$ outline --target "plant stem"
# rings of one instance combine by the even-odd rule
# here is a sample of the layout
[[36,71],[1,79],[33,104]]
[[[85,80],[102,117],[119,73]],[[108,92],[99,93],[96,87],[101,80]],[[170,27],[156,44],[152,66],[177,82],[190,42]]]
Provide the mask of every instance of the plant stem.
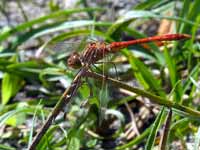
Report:
[[169,110],[166,121],[165,122],[163,133],[162,132],[160,143],[160,150],[168,150],[168,143],[167,145],[169,135],[171,122],[172,116],[172,109],[169,109]]
[[36,147],[44,135],[45,134],[52,123],[53,121],[57,116],[64,106],[70,102],[70,101],[76,93],[81,84],[81,79],[86,71],[87,70],[86,66],[85,68],[83,67],[77,74],[71,84],[69,88],[65,90],[65,91],[61,97],[51,113],[48,117],[46,121],[37,134],[33,140],[28,150],[35,150],[36,148]]
[[107,81],[118,87],[122,88],[135,93],[142,96],[149,98],[149,100],[153,102],[153,103],[157,103],[157,104],[165,106],[169,108],[173,108],[178,110],[184,113],[187,113],[187,115],[192,116],[198,118],[200,118],[200,112],[196,110],[194,110],[188,107],[172,101],[166,99],[156,95],[152,94],[151,93],[135,87],[132,87],[124,83],[119,81],[112,78],[107,77],[93,72],[87,71],[84,75],[88,77],[94,78],[95,79]]

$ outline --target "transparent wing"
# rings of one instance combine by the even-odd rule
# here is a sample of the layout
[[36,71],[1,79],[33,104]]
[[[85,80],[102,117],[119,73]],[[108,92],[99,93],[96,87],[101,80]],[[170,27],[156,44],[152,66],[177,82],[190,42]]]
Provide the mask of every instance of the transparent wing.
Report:
[[35,54],[35,57],[38,58],[44,57],[49,60],[57,60],[62,59],[67,57],[72,53],[75,51],[82,51],[87,42],[84,40],[80,40],[78,41],[63,41],[55,43],[51,43],[47,41],[47,42],[42,45],[37,51]]

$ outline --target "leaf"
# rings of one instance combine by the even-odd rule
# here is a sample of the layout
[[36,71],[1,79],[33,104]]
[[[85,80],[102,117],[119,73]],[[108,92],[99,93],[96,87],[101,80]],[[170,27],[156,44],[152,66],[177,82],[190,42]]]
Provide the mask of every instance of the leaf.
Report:
[[2,84],[2,104],[4,105],[8,103],[11,97],[16,95],[18,91],[22,88],[24,84],[24,80],[22,79],[18,76],[13,74],[5,73],[3,77]]
[[89,85],[83,84],[79,89],[80,92],[82,97],[84,98],[82,99],[87,99],[90,95],[90,90],[93,90],[89,88],[91,87],[87,86]]
[[200,66],[198,63],[197,65],[193,67],[193,68],[190,72],[190,73],[185,81],[183,88],[183,93],[185,93],[188,89],[192,88],[190,86],[192,82],[191,78],[193,78],[197,80],[198,78],[199,70],[200,72],[199,67]]
[[152,150],[154,145],[155,140],[158,130],[160,126],[163,114],[165,108],[163,107],[160,111],[158,115],[157,116],[152,128],[151,127],[151,131],[148,138],[145,146],[145,150]]
[[34,29],[33,29],[30,31],[24,33],[18,36],[13,40],[11,45],[8,49],[4,49],[4,51],[9,50],[15,50],[17,47],[18,46],[22,44],[26,41],[32,38],[37,38],[44,35],[59,31],[62,31],[66,29],[74,28],[78,28],[86,26],[110,26],[111,24],[107,22],[95,22],[92,20],[77,20],[79,21],[74,21],[58,22],[50,24],[46,24],[41,27]]
[[199,127],[195,137],[195,141],[194,150],[199,150],[200,142],[200,127]]
[[[184,3],[185,3],[184,5],[184,9],[182,11],[182,15],[185,15],[181,17],[183,17],[191,21],[195,21],[200,12],[199,5],[200,7],[200,1],[198,0],[194,0],[191,4],[191,1],[187,0],[185,0]],[[188,24],[184,23],[186,24],[182,24],[179,29],[179,32],[182,33],[191,33],[191,28],[194,27],[190,24]]]
[[147,0],[149,1],[144,1],[138,4],[138,6],[137,4],[135,8],[136,10],[149,9],[152,7],[156,7],[154,6],[160,4],[158,3],[162,1],[158,0]]
[[[74,30],[67,32],[62,33],[55,36],[54,36],[48,43],[52,44],[50,43],[55,43],[66,40],[73,37],[82,36],[87,36],[91,34],[91,30],[89,29],[74,29]],[[112,41],[112,39],[108,36],[105,35],[105,33],[98,30],[94,30],[94,32],[95,36],[99,36],[110,41]]]
[[164,93],[160,85],[160,84],[157,79],[156,79],[152,73],[140,60],[133,56],[131,52],[127,51],[125,51],[125,54],[128,58],[130,63],[133,70],[133,72],[136,77],[140,83],[145,89],[149,89],[151,86],[151,90],[157,93],[161,96],[165,97],[165,91]]
[[11,117],[18,114],[19,113],[30,113],[34,112],[35,108],[33,108],[26,106],[28,107],[22,107],[15,109],[11,111],[9,111],[0,116],[0,126],[1,126]]
[[178,21],[183,22],[190,25],[194,25],[194,23],[192,21],[178,17],[174,17],[164,16],[158,13],[152,11],[136,10],[131,10],[133,11],[129,11],[124,14],[108,29],[107,35],[111,35],[121,27],[124,25],[128,26],[127,25],[128,22],[128,24],[136,19],[142,18],[145,19],[155,18],[156,19],[166,19]]
[[[84,138],[84,134],[82,133],[84,133],[84,129],[85,129],[83,125],[82,127],[80,123],[79,125],[77,125],[73,126],[69,132],[68,137],[67,136],[68,142],[67,149],[79,150],[80,148],[81,142]],[[78,127],[79,126],[79,128],[74,128],[77,127]]]
[[53,146],[51,143],[53,138],[54,138],[54,134],[53,133],[57,131],[55,130],[59,129],[59,126],[58,125],[54,125],[49,129],[48,130],[45,134],[40,141],[37,146],[37,149],[40,150],[41,148],[41,150],[45,149],[49,148],[47,149],[52,149],[52,145]]
[[117,147],[116,150],[123,150],[127,148],[133,147],[133,146],[138,144],[142,142],[149,134],[151,130],[152,126],[151,126],[146,129],[145,130],[145,131],[135,138],[132,138],[134,139],[129,142],[123,145]]
[[92,20],[78,20],[76,21],[67,21],[60,24],[54,27],[42,30],[43,31],[39,32],[33,36],[32,37],[32,38],[36,38],[41,36],[55,32],[64,30],[72,28],[79,28],[85,26],[94,25],[96,24],[103,25],[105,25],[103,24],[108,25],[103,22],[98,22],[98,23]]
[[[37,111],[40,111],[38,110],[42,108],[40,107],[39,107],[41,103],[41,100],[40,100],[36,107],[33,117],[31,125],[32,125],[30,130],[28,143],[28,147],[30,147],[33,135],[34,125],[35,127],[36,117]],[[41,113],[43,116],[43,112],[41,109]],[[44,119],[44,116],[43,117]]]
[[68,146],[68,149],[75,150],[79,150],[80,146],[80,141],[78,137],[73,137],[73,139],[72,137]]
[[[7,119],[6,124],[10,125],[15,127],[22,124],[23,123],[24,123],[26,117],[26,113],[18,113],[14,115]],[[19,110],[22,108],[28,106],[24,103],[19,103],[16,109]]]
[[90,140],[86,143],[87,147],[91,148],[95,146],[97,143],[98,142],[97,139],[93,139],[91,140]]
[[57,11],[48,15],[46,15],[42,17],[26,22],[19,25],[13,28],[9,28],[7,27],[3,28],[2,32],[0,34],[0,41],[4,40],[9,36],[13,35],[13,34],[18,32],[20,31],[24,31],[25,29],[33,27],[33,25],[38,24],[40,24],[46,21],[47,20],[60,17],[61,16],[69,15],[75,13],[88,11],[92,11],[103,10],[99,8],[89,8],[79,9],[81,8],[77,9],[63,10],[61,10]]
[[12,147],[6,145],[0,144],[0,149],[3,150],[16,150],[16,148]]
[[169,52],[165,47],[164,53],[167,67],[169,71],[169,75],[173,90],[174,90],[174,97],[175,95],[174,99],[176,102],[180,102],[181,101],[182,93],[183,91],[182,86],[179,82],[179,78],[177,72],[178,72],[177,69],[176,63],[174,58],[170,56]]

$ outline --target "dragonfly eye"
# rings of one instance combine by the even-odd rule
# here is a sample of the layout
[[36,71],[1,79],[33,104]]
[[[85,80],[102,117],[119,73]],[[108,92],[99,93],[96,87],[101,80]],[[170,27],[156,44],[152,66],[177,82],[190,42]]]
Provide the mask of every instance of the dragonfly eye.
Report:
[[92,46],[96,45],[96,43],[94,42],[90,42],[89,45]]
[[77,69],[81,67],[82,66],[80,58],[80,55],[77,53],[75,52],[71,54],[67,61],[68,66],[72,68]]

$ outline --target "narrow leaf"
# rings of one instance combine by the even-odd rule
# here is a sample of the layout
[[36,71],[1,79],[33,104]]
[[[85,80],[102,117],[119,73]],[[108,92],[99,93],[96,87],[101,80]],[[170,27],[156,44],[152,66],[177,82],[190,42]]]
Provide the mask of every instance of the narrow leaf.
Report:
[[10,98],[13,96],[15,96],[20,89],[21,89],[24,84],[24,82],[20,77],[13,74],[5,73],[3,77],[2,86],[2,104],[4,105],[8,103]]

